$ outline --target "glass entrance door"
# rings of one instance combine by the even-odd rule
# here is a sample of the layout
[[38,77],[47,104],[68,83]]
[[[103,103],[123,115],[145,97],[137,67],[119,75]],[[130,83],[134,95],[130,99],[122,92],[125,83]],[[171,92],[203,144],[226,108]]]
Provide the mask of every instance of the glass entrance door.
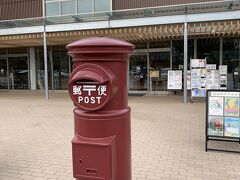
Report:
[[18,57],[10,57],[8,58],[9,70],[10,89],[29,89],[29,81],[28,60],[27,56],[20,56]]
[[7,59],[1,58],[0,59],[0,90],[5,89],[9,89],[9,81],[7,69]]
[[129,90],[132,91],[146,91],[148,90],[148,86],[147,84],[148,78],[147,73],[148,75],[147,62],[147,54],[140,54],[138,55],[133,55],[130,57],[129,68]]
[[167,86],[168,70],[170,70],[170,52],[153,52],[149,54],[149,61],[150,67],[149,72],[150,76],[149,80],[150,90],[151,91],[155,93],[157,91],[167,91]]

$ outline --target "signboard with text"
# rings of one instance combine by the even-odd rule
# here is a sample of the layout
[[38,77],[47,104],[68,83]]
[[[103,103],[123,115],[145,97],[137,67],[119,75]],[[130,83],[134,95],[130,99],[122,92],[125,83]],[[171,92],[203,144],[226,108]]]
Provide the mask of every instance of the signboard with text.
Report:
[[223,137],[240,138],[240,115],[239,111],[240,105],[239,107],[240,99],[240,92],[236,91],[216,91],[212,90],[214,91],[208,91],[207,108],[208,106],[207,113],[208,111],[207,118],[207,135],[210,136],[219,136]]
[[[206,111],[206,128],[205,133],[206,137],[205,146],[205,151],[211,150],[220,151],[240,153],[239,149],[240,135],[240,91],[236,90],[207,90]],[[236,146],[232,145],[233,146],[218,146],[221,148],[209,148],[208,141],[219,141],[223,142],[224,141],[228,142],[237,143]],[[212,144],[209,145],[212,146]]]
[[108,100],[110,95],[110,90],[107,84],[81,84],[75,83],[72,87],[71,91],[69,91],[73,94],[71,95],[75,103],[80,107],[87,110],[93,110],[101,108]]
[[181,90],[182,88],[182,71],[180,70],[169,70],[168,73],[168,90]]

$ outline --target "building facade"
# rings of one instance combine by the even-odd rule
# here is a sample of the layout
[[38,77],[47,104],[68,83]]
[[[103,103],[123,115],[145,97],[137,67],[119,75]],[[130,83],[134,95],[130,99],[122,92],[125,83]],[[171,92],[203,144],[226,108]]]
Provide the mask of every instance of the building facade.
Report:
[[[167,93],[167,71],[171,69],[183,69],[184,61],[184,24],[187,24],[187,55],[188,67],[191,58],[206,58],[208,64],[224,65],[228,65],[229,89],[240,89],[240,83],[240,4],[239,0],[212,1],[200,0],[151,0],[147,1],[135,0],[19,0],[0,0],[0,90],[45,90],[45,71],[47,71],[48,90],[66,90],[68,77],[72,69],[71,61],[64,46],[75,40],[97,36],[106,36],[125,40],[134,44],[136,48],[129,62],[129,91],[135,93]],[[44,31],[47,36],[47,61],[44,62]],[[159,71],[159,78],[155,79],[151,78],[151,71]],[[47,62],[47,69],[43,64]]]

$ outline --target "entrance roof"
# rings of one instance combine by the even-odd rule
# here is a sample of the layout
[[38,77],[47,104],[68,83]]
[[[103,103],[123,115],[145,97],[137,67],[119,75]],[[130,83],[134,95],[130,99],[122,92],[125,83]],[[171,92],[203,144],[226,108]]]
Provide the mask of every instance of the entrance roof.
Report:
[[[99,29],[87,30],[76,31],[60,32],[51,32],[47,33],[47,45],[65,45],[69,43],[78,39],[96,36],[106,36],[126,40],[134,43],[138,42],[155,41],[175,39],[183,39],[183,24],[170,24],[168,25],[140,26],[138,27],[114,28]],[[188,23],[188,32],[189,38],[229,37],[234,36],[240,36],[240,20],[231,20],[227,21],[220,21],[204,22]],[[17,47],[23,47],[39,46],[43,45],[43,37],[42,33],[35,33],[33,34],[10,35],[8,36],[0,36],[0,48]]]

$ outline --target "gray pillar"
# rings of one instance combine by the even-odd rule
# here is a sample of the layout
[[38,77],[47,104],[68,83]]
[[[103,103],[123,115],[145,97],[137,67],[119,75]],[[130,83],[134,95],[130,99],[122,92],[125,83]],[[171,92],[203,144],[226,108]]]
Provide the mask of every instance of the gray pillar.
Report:
[[45,0],[42,1],[43,5],[43,17],[44,21],[43,30],[43,38],[44,54],[44,63],[45,79],[45,99],[47,100],[49,99],[48,88],[48,74],[47,59],[47,46],[46,31],[46,15],[45,4]]
[[36,75],[36,59],[35,52],[35,48],[31,47],[30,49],[29,47],[29,54],[30,62],[29,60],[30,64],[30,79],[31,85],[30,89],[33,90],[37,90]]
[[194,39],[194,59],[197,59],[197,39]]
[[54,81],[54,77],[53,62],[53,52],[52,47],[49,47],[49,59],[50,65],[51,77],[52,85],[51,83],[52,87],[52,90],[58,89],[56,87],[56,85]]
[[47,100],[49,99],[48,88],[48,74],[47,59],[47,42],[46,38],[45,25],[44,26],[43,38],[44,46],[44,70],[45,78],[44,83],[45,81],[44,85],[45,83],[45,99]]
[[222,65],[223,63],[223,39],[224,38],[220,37],[220,58],[219,65]]
[[148,93],[148,95],[151,90],[153,88],[150,86],[152,86],[151,82],[150,73],[150,61],[149,46],[149,40],[147,43],[147,75],[148,73],[147,81]]
[[185,22],[184,25],[184,103],[187,103],[187,70],[188,64],[187,66],[188,54],[188,41],[187,26],[187,22]]
[[172,45],[172,40],[170,40],[170,69],[172,70],[173,57],[172,50],[173,46]]

